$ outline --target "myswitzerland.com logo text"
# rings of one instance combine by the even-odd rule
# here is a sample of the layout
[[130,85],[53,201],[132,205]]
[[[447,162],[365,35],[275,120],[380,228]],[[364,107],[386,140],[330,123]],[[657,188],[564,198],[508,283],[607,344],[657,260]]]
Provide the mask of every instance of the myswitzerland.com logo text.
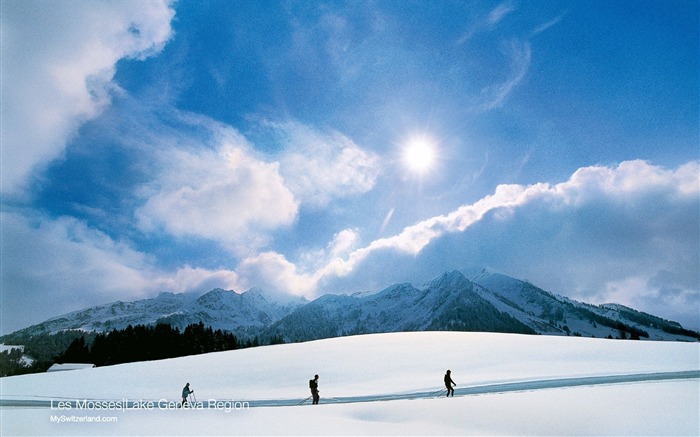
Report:
[[118,418],[114,416],[92,416],[84,415],[86,416],[68,415],[51,415],[49,420],[53,423],[113,423],[117,422]]

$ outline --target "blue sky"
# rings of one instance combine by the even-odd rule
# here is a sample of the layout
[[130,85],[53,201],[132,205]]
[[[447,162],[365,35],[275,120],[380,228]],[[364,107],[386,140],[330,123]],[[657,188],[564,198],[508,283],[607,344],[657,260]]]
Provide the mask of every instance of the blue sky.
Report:
[[694,1],[374,1],[42,2],[11,0],[2,2],[2,334],[68,311],[106,302],[152,297],[161,292],[205,292],[217,286],[241,292],[254,286],[313,298],[321,294],[377,290],[396,282],[422,283],[447,270],[482,266],[530,281],[550,291],[593,303],[619,302],[700,329],[700,158],[698,116],[698,4]]

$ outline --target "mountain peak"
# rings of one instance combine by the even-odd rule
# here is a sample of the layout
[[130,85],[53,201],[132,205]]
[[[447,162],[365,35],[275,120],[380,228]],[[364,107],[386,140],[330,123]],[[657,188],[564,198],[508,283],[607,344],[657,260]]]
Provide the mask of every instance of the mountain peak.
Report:
[[199,297],[200,299],[206,297],[206,296],[213,297],[225,296],[228,293],[239,294],[232,290],[225,290],[221,288],[215,288],[203,294]]
[[435,278],[427,284],[426,289],[436,289],[450,287],[448,288],[463,287],[467,287],[472,283],[464,275],[463,273],[457,270],[453,270],[445,273]]
[[304,297],[291,295],[290,294],[262,289],[258,287],[253,287],[241,294],[245,298],[260,299],[269,303],[281,306],[295,305],[309,303]]
[[228,297],[232,295],[237,295],[239,294],[231,290],[225,290],[221,288],[215,288],[205,293],[198,298],[196,301],[201,302],[213,300],[217,300]]

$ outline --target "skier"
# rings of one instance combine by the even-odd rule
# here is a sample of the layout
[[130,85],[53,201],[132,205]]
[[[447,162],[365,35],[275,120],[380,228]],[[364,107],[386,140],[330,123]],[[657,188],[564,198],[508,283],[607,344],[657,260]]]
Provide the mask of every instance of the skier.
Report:
[[315,405],[319,403],[319,399],[320,399],[319,395],[318,384],[319,375],[317,373],[314,378],[309,381],[309,385],[313,399],[313,400],[312,404]]
[[447,389],[447,393],[446,396],[450,396],[450,393],[453,397],[454,395],[454,390],[453,385],[456,386],[456,383],[452,380],[451,375],[451,370],[447,370],[445,375],[444,378],[444,382]]
[[181,406],[184,407],[184,406],[188,401],[188,396],[192,393],[194,393],[194,391],[190,389],[190,385],[188,381],[182,391],[182,402]]

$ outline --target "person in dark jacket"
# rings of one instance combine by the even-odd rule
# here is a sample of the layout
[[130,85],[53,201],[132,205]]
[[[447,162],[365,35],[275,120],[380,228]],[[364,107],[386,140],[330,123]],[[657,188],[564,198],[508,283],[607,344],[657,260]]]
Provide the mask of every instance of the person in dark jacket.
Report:
[[319,398],[320,400],[318,386],[319,375],[317,373],[314,378],[309,381],[309,385],[311,392],[313,400],[312,404],[315,405],[319,403]]
[[184,406],[188,402],[187,400],[189,395],[195,391],[191,390],[190,391],[189,383],[186,383],[186,384],[182,391],[182,402],[181,406]]
[[454,390],[453,385],[456,386],[456,383],[452,380],[451,375],[451,370],[447,370],[445,375],[444,378],[444,382],[447,389],[447,393],[446,396],[450,396],[450,395],[454,396]]

